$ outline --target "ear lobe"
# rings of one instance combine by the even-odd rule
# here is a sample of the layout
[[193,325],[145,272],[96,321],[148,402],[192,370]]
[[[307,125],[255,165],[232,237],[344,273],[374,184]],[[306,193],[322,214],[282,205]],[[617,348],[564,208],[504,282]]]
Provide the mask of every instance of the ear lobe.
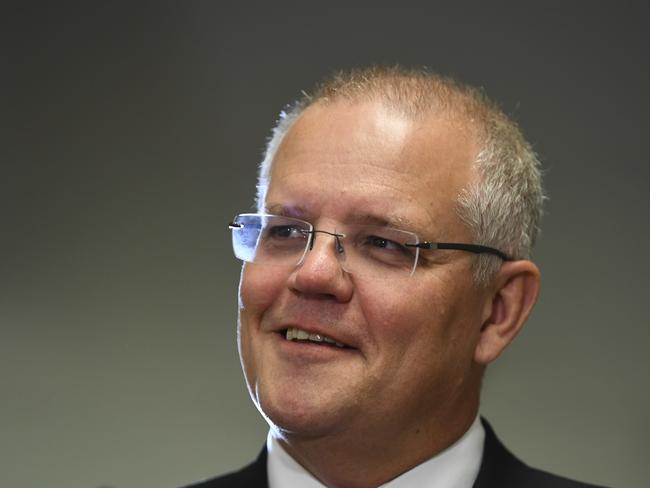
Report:
[[526,260],[504,262],[494,281],[495,287],[492,296],[492,301],[488,310],[489,314],[483,324],[475,351],[474,359],[478,364],[486,365],[496,359],[514,338],[521,329],[537,300],[540,287],[540,271],[533,262]]

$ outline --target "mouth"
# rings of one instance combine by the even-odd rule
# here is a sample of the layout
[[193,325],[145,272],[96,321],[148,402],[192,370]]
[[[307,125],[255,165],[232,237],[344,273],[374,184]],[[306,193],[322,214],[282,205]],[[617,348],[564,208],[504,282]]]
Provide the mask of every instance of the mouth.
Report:
[[308,343],[324,347],[330,347],[344,349],[349,349],[350,347],[332,338],[322,334],[310,332],[296,327],[290,327],[277,332],[288,341],[291,341],[304,343]]

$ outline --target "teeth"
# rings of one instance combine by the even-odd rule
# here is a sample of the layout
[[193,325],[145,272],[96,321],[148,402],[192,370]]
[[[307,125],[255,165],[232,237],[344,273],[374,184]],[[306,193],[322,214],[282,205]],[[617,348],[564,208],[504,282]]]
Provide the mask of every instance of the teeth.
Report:
[[338,342],[331,338],[320,334],[311,334],[303,330],[293,327],[287,329],[285,336],[287,340],[307,340],[315,342],[325,342],[330,344],[335,345],[340,348],[346,347],[342,343]]

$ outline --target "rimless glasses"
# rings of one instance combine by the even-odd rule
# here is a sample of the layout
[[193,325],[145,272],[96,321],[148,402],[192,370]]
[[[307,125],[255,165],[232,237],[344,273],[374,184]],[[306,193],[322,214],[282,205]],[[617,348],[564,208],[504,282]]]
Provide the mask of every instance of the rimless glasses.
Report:
[[506,254],[491,247],[475,244],[420,241],[417,235],[411,232],[377,225],[366,225],[344,224],[332,232],[315,229],[311,223],[295,218],[275,215],[255,213],[238,214],[228,226],[231,230],[234,253],[237,258],[247,262],[276,266],[292,269],[302,263],[308,251],[313,248],[317,233],[333,237],[335,253],[343,269],[348,273],[377,278],[382,278],[413,275],[417,265],[420,251],[440,249],[464,251],[479,254],[486,253],[494,255],[504,260],[511,260]]

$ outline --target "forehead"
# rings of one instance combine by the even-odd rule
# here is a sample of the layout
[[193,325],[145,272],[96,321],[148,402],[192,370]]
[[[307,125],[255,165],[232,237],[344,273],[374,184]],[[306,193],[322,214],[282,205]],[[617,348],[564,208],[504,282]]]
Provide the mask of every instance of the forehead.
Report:
[[315,218],[323,216],[348,220],[359,215],[368,215],[416,226],[430,226],[434,221],[441,225],[450,223],[455,217],[454,209],[459,192],[469,184],[474,176],[473,162],[478,151],[470,130],[457,120],[431,114],[414,119],[395,112],[376,102],[341,102],[318,103],[306,109],[287,133],[274,158],[266,205],[294,209],[301,216]]

